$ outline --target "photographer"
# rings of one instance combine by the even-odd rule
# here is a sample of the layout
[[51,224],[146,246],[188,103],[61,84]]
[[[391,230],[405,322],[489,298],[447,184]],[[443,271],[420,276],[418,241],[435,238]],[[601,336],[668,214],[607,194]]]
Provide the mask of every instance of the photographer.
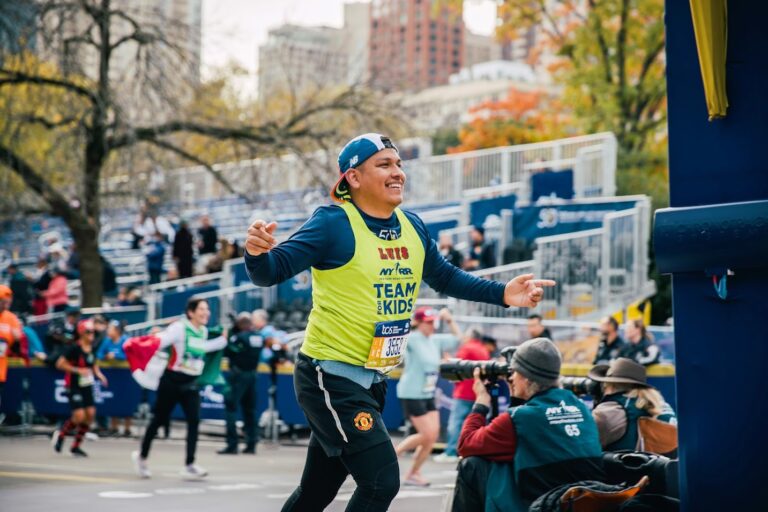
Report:
[[582,480],[601,480],[604,476],[601,460],[602,453],[596,425],[586,406],[572,392],[558,388],[561,360],[559,351],[551,341],[544,337],[525,341],[515,352],[511,361],[510,392],[512,396],[526,401],[522,406],[515,407],[493,419],[490,424],[486,425],[491,399],[481,378],[480,369],[475,369],[474,390],[477,396],[473,411],[466,419],[459,441],[459,454],[464,458],[459,465],[453,505],[453,511],[497,510],[514,512],[526,510],[535,499],[552,489],[561,485]]
[[665,401],[661,394],[647,383],[646,368],[640,364],[626,358],[618,358],[609,365],[597,365],[588,373],[591,379],[601,383],[604,396],[592,413],[597,424],[601,444],[605,451],[632,450],[641,449],[638,422],[640,418],[647,417],[675,425],[677,420],[674,411]]
[[[457,450],[458,440],[464,420],[471,411],[476,396],[473,390],[473,379],[465,379],[456,383],[453,390],[453,402],[448,421],[448,435],[444,453],[433,457],[434,462],[457,463],[459,459]],[[471,329],[465,336],[465,341],[456,352],[456,358],[463,360],[485,361],[492,357],[482,341],[482,335],[477,329]]]

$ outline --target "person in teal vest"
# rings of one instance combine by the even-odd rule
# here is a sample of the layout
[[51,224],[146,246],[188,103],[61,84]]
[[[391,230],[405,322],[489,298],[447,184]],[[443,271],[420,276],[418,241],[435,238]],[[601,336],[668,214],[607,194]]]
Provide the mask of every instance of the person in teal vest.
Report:
[[618,358],[609,364],[597,365],[590,370],[589,378],[602,383],[603,397],[599,404],[593,409],[592,413],[597,424],[601,443],[605,451],[636,450],[640,448],[639,442],[638,421],[641,417],[650,417],[666,423],[677,425],[675,412],[658,391],[647,383],[647,374],[645,366],[627,358]]
[[522,343],[515,352],[511,364],[512,373],[509,379],[511,396],[524,400],[524,404],[510,409],[485,424],[490,409],[491,399],[479,369],[475,369],[474,390],[477,396],[472,412],[465,421],[459,440],[458,451],[463,458],[460,463],[454,494],[453,511],[524,512],[536,498],[561,485],[584,480],[601,480],[605,477],[602,467],[602,452],[596,425],[587,407],[575,394],[559,387],[561,356],[556,346],[548,338],[535,338]]
[[353,138],[339,153],[340,178],[331,190],[331,197],[341,204],[319,207],[308,221],[288,239],[278,244],[275,238],[276,223],[258,219],[247,230],[245,262],[250,281],[259,286],[273,286],[311,267],[313,306],[294,371],[294,384],[298,403],[305,414],[312,432],[301,482],[283,507],[284,511],[321,511],[330,504],[350,473],[357,485],[346,510],[386,511],[399,490],[400,478],[396,453],[381,415],[387,390],[386,374],[402,362],[410,331],[410,321],[422,279],[435,291],[459,298],[509,306],[534,307],[543,297],[543,286],[555,286],[554,280],[534,279],[532,274],[518,276],[506,284],[480,279],[453,266],[441,256],[423,221],[415,214],[399,209],[404,197],[406,175],[398,150],[389,137],[374,132]]

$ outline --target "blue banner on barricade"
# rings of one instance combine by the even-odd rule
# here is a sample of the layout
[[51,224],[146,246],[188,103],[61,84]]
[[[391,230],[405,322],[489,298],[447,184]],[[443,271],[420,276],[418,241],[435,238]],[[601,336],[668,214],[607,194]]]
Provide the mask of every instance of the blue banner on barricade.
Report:
[[445,221],[435,222],[426,223],[426,227],[430,237],[435,240],[438,240],[440,231],[454,228],[458,226],[458,221],[454,220]]
[[305,304],[311,303],[312,294],[311,283],[312,285],[311,273],[308,269],[301,272],[289,279],[277,285],[277,296],[279,301],[289,305],[298,302]]
[[[194,295],[217,290],[219,289],[219,284],[207,284],[205,285],[195,286],[176,291],[164,291],[162,294],[161,308],[158,314],[158,318],[165,318],[178,316],[183,314],[186,303],[189,298]],[[212,314],[213,319],[217,317]]]
[[501,210],[507,209],[514,210],[517,197],[514,193],[490,198],[479,199],[470,203],[470,223],[474,226],[483,226],[489,216],[494,215],[500,216]]
[[232,264],[231,269],[233,279],[232,286],[238,286],[242,284],[251,282],[247,272],[244,260],[241,260],[236,263]]
[[[0,411],[6,414],[19,411],[22,400],[31,400],[37,414],[68,416],[70,411],[62,372],[42,366],[25,367],[11,366],[8,370],[8,379],[2,392]],[[142,400],[143,391],[133,379],[128,368],[102,368],[109,382],[109,387],[103,388],[96,382],[95,399],[98,414],[113,417],[128,417],[134,414]],[[286,424],[307,426],[306,419],[296,400],[293,385],[293,375],[283,370],[277,374],[277,407],[280,417]],[[224,419],[224,401],[226,385],[201,387],[201,419]],[[398,380],[389,378],[387,398],[382,416],[388,429],[393,430],[402,425],[404,417],[395,391]],[[436,402],[443,430],[446,426],[452,405],[453,383],[440,378],[437,385]],[[674,376],[649,376],[649,383],[659,390],[672,407],[676,407]],[[268,407],[268,390],[271,384],[271,374],[264,370],[257,375],[257,413],[261,414]],[[500,384],[499,407],[500,412],[507,410],[509,402],[509,388],[503,380]],[[182,410],[178,406],[173,413],[174,418],[183,418]],[[146,392],[149,402],[154,403],[154,392]]]
[[602,227],[604,217],[608,213],[632,208],[638,203],[634,201],[618,201],[616,202],[604,202],[585,204],[571,204],[536,206],[531,206],[515,208],[513,218],[513,235],[515,239],[523,239],[530,244],[535,238],[594,229]]

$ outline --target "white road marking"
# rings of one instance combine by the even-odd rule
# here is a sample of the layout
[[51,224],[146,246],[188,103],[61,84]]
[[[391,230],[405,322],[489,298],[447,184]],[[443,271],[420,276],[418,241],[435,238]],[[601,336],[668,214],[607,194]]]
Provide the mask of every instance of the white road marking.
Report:
[[105,491],[98,493],[98,496],[103,498],[122,499],[129,499],[146,498],[154,496],[152,493],[139,492],[121,491]]
[[205,493],[205,489],[198,488],[194,487],[184,487],[182,488],[168,488],[156,489],[154,492],[159,495],[182,495],[201,494]]

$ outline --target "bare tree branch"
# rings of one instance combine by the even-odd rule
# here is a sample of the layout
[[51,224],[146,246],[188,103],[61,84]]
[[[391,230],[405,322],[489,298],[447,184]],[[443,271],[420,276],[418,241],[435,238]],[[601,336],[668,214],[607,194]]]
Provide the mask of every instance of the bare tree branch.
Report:
[[[223,140],[225,139],[246,140],[264,144],[272,144],[276,142],[276,137],[269,135],[260,135],[259,132],[267,131],[265,126],[250,126],[231,128],[209,125],[188,121],[171,121],[157,126],[135,128],[124,134],[108,138],[107,145],[112,150],[128,146],[141,141],[152,142],[158,140],[159,136],[182,132],[188,132]],[[293,136],[302,136],[307,134],[307,130],[299,130],[292,133]]]
[[37,124],[49,129],[53,129],[68,125],[81,120],[81,118],[77,116],[66,117],[56,121],[51,120],[44,116],[38,116],[31,114],[22,114],[24,115],[14,116],[14,119],[23,123],[30,124]]
[[27,162],[9,148],[0,143],[0,163],[8,168],[21,178],[28,187],[39,195],[50,205],[52,209],[66,221],[72,221],[78,213],[70,207],[69,203],[65,197],[61,194]]
[[245,195],[235,190],[233,186],[228,181],[207,162],[171,143],[161,139],[154,139],[146,141],[157,147],[169,151],[170,151],[194,163],[203,167],[230,193],[244,199],[249,203],[252,200]]
[[607,84],[613,83],[610,61],[610,56],[607,43],[603,31],[601,19],[595,12],[596,4],[595,0],[589,0],[590,9],[590,13],[589,15],[593,23],[592,23],[601,53],[604,71],[604,78]]
[[4,85],[25,84],[31,84],[43,86],[51,86],[58,87],[77,94],[90,100],[94,105],[99,100],[93,92],[68,80],[45,77],[37,75],[31,75],[17,71],[8,70],[4,69],[0,69],[0,75],[7,75],[9,78],[0,78],[0,87]]

